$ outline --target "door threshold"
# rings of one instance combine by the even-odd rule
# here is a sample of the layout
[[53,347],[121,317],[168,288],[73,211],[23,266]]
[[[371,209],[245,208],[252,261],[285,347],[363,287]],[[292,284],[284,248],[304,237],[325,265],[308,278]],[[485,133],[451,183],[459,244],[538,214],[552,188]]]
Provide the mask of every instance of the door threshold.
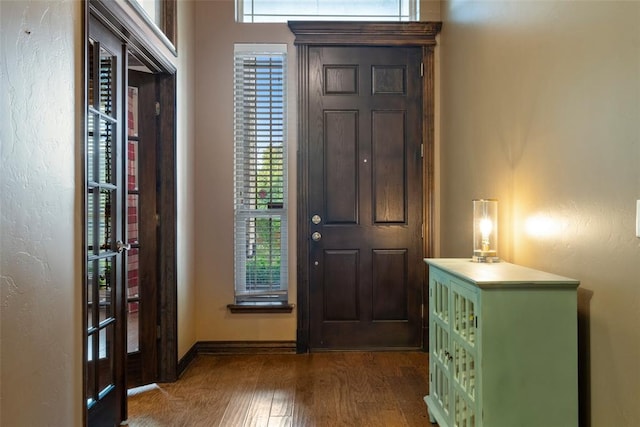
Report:
[[159,387],[156,383],[152,383],[150,384],[144,385],[128,389],[127,392],[127,396],[129,397],[149,391],[159,389]]

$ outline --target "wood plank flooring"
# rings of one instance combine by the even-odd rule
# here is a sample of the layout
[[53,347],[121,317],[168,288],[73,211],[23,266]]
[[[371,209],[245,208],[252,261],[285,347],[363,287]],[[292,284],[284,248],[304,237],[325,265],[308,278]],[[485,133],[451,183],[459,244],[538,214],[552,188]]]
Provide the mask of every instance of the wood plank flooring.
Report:
[[423,398],[428,392],[428,354],[421,352],[333,352],[308,354],[228,355],[198,355],[177,382],[157,385],[129,397],[129,427],[269,426],[316,427],[357,426],[361,427],[430,426]]

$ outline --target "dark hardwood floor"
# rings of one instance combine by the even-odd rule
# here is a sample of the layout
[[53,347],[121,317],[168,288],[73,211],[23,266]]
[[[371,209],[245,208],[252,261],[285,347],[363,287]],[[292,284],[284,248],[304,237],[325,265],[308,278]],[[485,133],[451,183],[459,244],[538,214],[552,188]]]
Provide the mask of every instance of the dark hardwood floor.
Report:
[[206,426],[310,426],[430,426],[423,397],[428,393],[428,354],[421,352],[333,352],[327,353],[273,355],[198,355],[177,382],[152,386],[129,396],[129,427],[187,426],[191,427]]

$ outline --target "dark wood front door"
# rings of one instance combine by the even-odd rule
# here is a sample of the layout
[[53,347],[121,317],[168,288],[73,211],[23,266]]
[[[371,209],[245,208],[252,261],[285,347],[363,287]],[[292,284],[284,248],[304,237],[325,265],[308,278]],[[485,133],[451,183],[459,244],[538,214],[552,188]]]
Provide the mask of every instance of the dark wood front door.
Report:
[[417,47],[353,47],[313,46],[308,49],[308,145],[308,196],[309,266],[309,349],[419,348],[422,343],[422,287],[424,278],[423,251],[422,99],[423,93],[421,74],[422,49]]

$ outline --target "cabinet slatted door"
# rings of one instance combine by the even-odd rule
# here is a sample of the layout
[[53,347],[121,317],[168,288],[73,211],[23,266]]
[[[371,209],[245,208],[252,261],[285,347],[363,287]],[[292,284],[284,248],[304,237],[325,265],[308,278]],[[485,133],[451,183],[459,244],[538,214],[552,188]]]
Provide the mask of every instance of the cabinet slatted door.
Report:
[[449,355],[449,340],[450,320],[449,316],[450,308],[450,290],[445,278],[437,276],[431,278],[430,283],[430,346],[431,350],[430,359],[430,386],[431,394],[437,403],[437,406],[448,416],[450,410]]
[[477,358],[476,339],[476,319],[477,293],[472,289],[467,289],[463,283],[457,283],[453,289],[451,278],[436,273],[430,279],[430,303],[431,343],[430,372],[432,372],[430,388],[432,392],[431,397],[434,401],[434,411],[441,411],[446,418],[453,413],[455,426],[464,427],[475,427],[477,407],[476,394],[476,362]]
[[455,426],[464,427],[475,427],[477,407],[476,402],[476,362],[477,356],[476,339],[476,319],[477,293],[465,288],[462,283],[456,283],[457,287],[450,289],[451,295],[453,324],[451,341],[453,358],[452,362],[453,366],[453,414],[455,414]]

